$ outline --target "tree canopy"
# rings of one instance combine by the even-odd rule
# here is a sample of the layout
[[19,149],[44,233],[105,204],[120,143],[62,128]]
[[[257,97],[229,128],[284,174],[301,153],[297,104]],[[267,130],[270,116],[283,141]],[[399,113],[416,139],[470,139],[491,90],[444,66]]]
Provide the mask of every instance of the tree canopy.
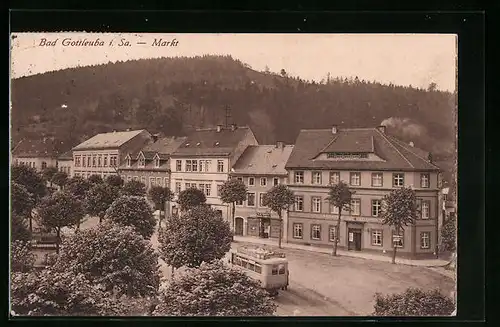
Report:
[[68,180],[68,174],[64,172],[60,171],[62,172],[56,172],[52,177],[51,181],[52,183],[57,185],[62,188],[67,184]]
[[175,277],[160,295],[159,302],[153,314],[157,316],[265,316],[273,315],[277,306],[265,290],[261,288],[257,281],[253,280],[242,272],[224,265],[220,262],[202,263],[199,268],[191,268],[181,275]]
[[90,176],[89,175],[88,180],[87,178],[88,182],[95,185],[96,184],[101,184],[105,182],[101,176],[101,175],[94,174]]
[[280,226],[279,231],[279,248],[281,248],[282,232],[282,211],[287,209],[295,203],[295,198],[294,194],[285,184],[280,184],[275,186],[263,196],[263,205],[269,207],[270,209],[278,214]]
[[118,175],[108,175],[105,180],[105,182],[109,185],[113,187],[121,188],[123,186],[124,182],[124,180]]
[[178,268],[183,266],[196,267],[202,263],[222,258],[230,248],[232,240],[232,234],[228,222],[223,221],[220,215],[214,210],[206,206],[199,206],[193,208],[183,216],[175,215],[166,221],[164,228],[160,229],[158,238],[161,257],[168,265]]
[[30,214],[35,204],[35,201],[31,193],[29,193],[26,187],[13,181],[11,184],[11,213],[17,215],[21,216],[26,217]]
[[456,250],[456,245],[457,231],[456,218],[454,217],[449,217],[442,227],[441,232],[441,245],[440,250],[444,252],[450,251],[451,252]]
[[20,216],[12,212],[11,217],[11,230],[10,228],[11,241],[18,241],[16,240],[24,241],[28,242],[27,241],[31,240],[31,233],[23,218],[23,217]]
[[206,197],[203,191],[196,188],[188,188],[188,189],[181,191],[178,197],[177,203],[178,203],[181,211],[186,211],[194,207],[196,207],[206,203]]
[[328,197],[326,199],[330,205],[338,209],[337,218],[337,223],[335,227],[335,232],[333,246],[333,250],[332,255],[337,256],[337,249],[339,241],[340,227],[342,211],[345,210],[350,210],[352,196],[355,192],[350,190],[347,184],[341,180],[337,184],[334,184],[329,187]]
[[145,198],[137,196],[121,196],[112,203],[106,212],[105,218],[117,224],[133,227],[137,232],[145,238],[148,239],[152,236],[155,230],[155,221],[152,210]]
[[35,169],[25,165],[15,165],[11,167],[11,181],[16,183],[25,187],[28,193],[32,194],[35,204],[44,196],[47,194],[47,190],[46,185],[42,177]]
[[69,179],[65,187],[65,189],[67,192],[72,194],[82,201],[84,200],[86,194],[91,187],[92,186],[88,180],[80,176],[73,176],[73,177]]
[[55,167],[51,166],[44,169],[43,168],[42,175],[43,177],[46,182],[52,183],[52,179],[54,175],[58,172],[58,169]]
[[119,195],[115,191],[112,187],[106,184],[102,183],[100,184],[95,184],[89,189],[85,195],[85,199],[83,203],[85,212],[90,215],[99,217],[99,221],[101,222],[105,215],[107,210]]
[[145,196],[146,194],[146,186],[142,182],[134,180],[131,180],[126,182],[123,186],[121,191],[121,195],[136,196]]
[[173,196],[173,194],[171,190],[167,187],[157,186],[153,186],[149,191],[149,196],[155,205],[155,208],[159,210],[164,210],[163,205],[167,202],[172,200]]
[[32,252],[29,242],[21,240],[16,240],[11,243],[10,254],[11,252],[11,268],[10,266],[12,272],[26,272],[32,269],[35,262],[35,256]]

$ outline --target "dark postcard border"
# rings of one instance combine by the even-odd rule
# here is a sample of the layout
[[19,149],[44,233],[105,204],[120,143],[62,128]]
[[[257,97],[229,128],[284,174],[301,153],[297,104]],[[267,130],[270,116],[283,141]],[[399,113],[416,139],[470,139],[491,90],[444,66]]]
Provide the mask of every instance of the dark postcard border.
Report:
[[[400,321],[419,320],[417,322],[479,320],[484,318],[485,299],[484,254],[484,221],[485,208],[484,187],[485,143],[484,34],[485,15],[481,12],[376,12],[224,12],[220,11],[206,12],[193,12],[179,11],[171,12],[149,11],[136,12],[112,11],[105,12],[93,11],[10,11],[10,31],[15,32],[47,32],[70,31],[119,32],[188,32],[207,33],[211,32],[254,33],[451,33],[459,35],[459,101],[459,140],[458,144],[459,158],[458,182],[459,186],[459,245],[458,316],[454,318],[385,319],[374,317],[368,321]],[[288,318],[279,317],[265,320],[289,324],[295,322],[360,321],[368,318],[300,318],[296,317]],[[70,320],[72,324],[93,322],[85,319]],[[136,319],[108,319],[107,321],[131,322]],[[191,324],[202,319],[176,320]],[[156,320],[147,319],[148,323],[159,322],[166,323],[168,319]],[[229,323],[242,320],[226,318],[220,321]],[[65,323],[60,319],[50,319],[50,323]]]

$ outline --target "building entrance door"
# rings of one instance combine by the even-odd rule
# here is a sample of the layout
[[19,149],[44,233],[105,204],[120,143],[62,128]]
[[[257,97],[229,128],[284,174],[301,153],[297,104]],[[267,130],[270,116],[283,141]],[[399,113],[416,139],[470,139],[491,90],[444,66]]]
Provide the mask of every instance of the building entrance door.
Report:
[[349,228],[348,231],[348,250],[361,251],[361,229]]
[[243,234],[243,227],[244,221],[243,223],[243,218],[239,217],[236,217],[235,220],[235,235],[239,235],[242,236]]

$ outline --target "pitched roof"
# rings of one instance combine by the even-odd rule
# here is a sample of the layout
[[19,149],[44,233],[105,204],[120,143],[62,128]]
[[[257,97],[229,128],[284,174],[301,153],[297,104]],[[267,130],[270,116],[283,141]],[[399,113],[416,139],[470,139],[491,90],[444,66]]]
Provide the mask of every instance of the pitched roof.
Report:
[[16,145],[12,151],[12,155],[20,157],[56,157],[59,153],[59,147],[61,144],[60,142],[56,141],[52,138],[43,138],[41,139],[23,139]]
[[72,160],[73,158],[73,151],[71,150],[69,151],[68,151],[60,155],[57,159],[60,160]]
[[141,133],[146,130],[136,130],[132,131],[112,132],[98,134],[83,142],[72,149],[74,150],[78,150],[100,148],[98,149],[109,148],[115,148],[119,147]]
[[218,133],[216,128],[210,128],[198,129],[189,135],[187,138],[173,154],[173,156],[181,156],[185,155],[192,156],[223,155],[230,155],[235,149],[239,143],[247,134],[250,129],[248,126],[239,126],[234,131],[228,128],[224,128]]
[[285,165],[293,149],[293,145],[285,145],[283,148],[275,145],[256,145],[254,146],[248,146],[233,167],[234,173],[262,175],[286,175]]
[[[293,150],[285,167],[287,168],[345,169],[376,170],[440,170],[437,166],[428,161],[426,151],[407,145],[403,142],[374,128],[357,128],[355,129],[338,129],[337,134],[332,134],[331,129],[321,129],[301,130]],[[343,160],[317,159],[318,155],[325,152],[373,153],[382,159],[377,161],[365,159],[359,160]]]
[[[146,160],[146,164],[145,168],[154,168],[154,163],[148,163],[148,161],[152,161],[157,153],[162,161],[168,160],[172,152],[176,150],[186,139],[186,137],[167,136],[159,139],[155,142],[149,143],[141,149],[129,154],[132,162],[131,167],[126,167],[126,162],[124,161],[120,167],[123,168],[138,168],[137,159],[138,155],[142,152],[144,155]],[[164,163],[162,163],[160,167],[164,168],[163,167]]]

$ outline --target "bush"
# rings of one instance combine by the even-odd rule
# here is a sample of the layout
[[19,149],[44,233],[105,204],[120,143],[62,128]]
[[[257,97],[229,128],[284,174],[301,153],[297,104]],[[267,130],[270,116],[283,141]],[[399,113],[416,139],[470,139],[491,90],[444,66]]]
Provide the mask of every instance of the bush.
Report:
[[158,289],[160,279],[158,261],[158,255],[152,247],[150,242],[146,240],[131,227],[117,225],[106,222],[90,229],[82,230],[78,234],[71,235],[64,239],[59,257],[55,266],[60,271],[69,270],[76,274],[81,273],[94,284],[99,284],[107,291],[115,289],[117,294],[133,296],[155,295]]
[[137,196],[122,196],[113,202],[109,208],[107,209],[105,218],[113,222],[121,225],[133,227],[139,234],[148,239],[154,234],[156,222],[152,210],[145,198]]
[[374,311],[373,315],[378,316],[450,316],[455,309],[455,305],[452,299],[441,294],[438,289],[427,291],[414,288],[409,288],[403,293],[397,294],[383,295],[379,293],[376,293]]
[[184,273],[175,277],[160,296],[159,303],[152,315],[159,316],[265,316],[272,315],[276,309],[276,305],[265,290],[255,281],[243,273],[216,261],[211,263],[204,263],[198,268],[187,269]]
[[30,244],[27,242],[18,240],[13,242],[11,246],[11,271],[16,272],[26,272],[32,269],[35,262],[35,255],[32,253]]
[[26,242],[30,241],[32,236],[30,231],[23,218],[15,214],[11,214],[11,241],[22,241]]
[[443,226],[441,232],[441,238],[440,251],[445,252],[451,252],[456,250],[456,235],[457,231],[456,224],[456,218],[454,217],[450,217]]

